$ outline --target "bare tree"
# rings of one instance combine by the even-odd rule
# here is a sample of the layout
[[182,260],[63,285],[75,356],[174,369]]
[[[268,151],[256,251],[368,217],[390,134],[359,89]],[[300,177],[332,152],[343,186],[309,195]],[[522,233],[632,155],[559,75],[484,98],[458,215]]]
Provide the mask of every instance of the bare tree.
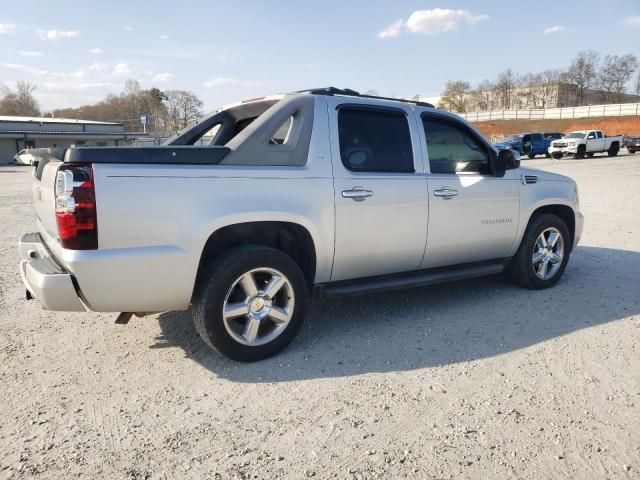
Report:
[[494,92],[495,88],[494,84],[487,80],[483,80],[472,93],[471,96],[473,108],[482,111],[488,111],[495,107],[495,94]]
[[470,96],[471,92],[471,86],[469,82],[463,81],[450,81],[445,84],[445,89],[440,100],[439,105],[441,108],[460,113],[466,112],[470,104],[471,98]]
[[616,55],[606,55],[603,59],[599,68],[596,81],[596,86],[599,91],[598,93],[603,103],[622,102],[626,87],[638,65],[637,59],[632,53],[620,56]]
[[575,97],[575,103],[579,106],[584,105],[586,97],[587,90],[595,85],[596,74],[599,61],[599,54],[592,50],[580,51],[569,67],[564,77],[566,82],[570,85]]
[[40,110],[38,102],[33,94],[37,87],[36,84],[28,81],[17,81],[15,90],[3,85],[1,89],[4,96],[0,102],[0,113],[5,115],[28,116],[40,116]]
[[203,103],[196,95],[191,92],[179,90],[166,91],[167,124],[172,128],[178,129],[183,128],[195,120],[202,115],[201,108]]
[[518,80],[517,76],[511,69],[507,69],[499,74],[495,87],[495,92],[498,98],[499,108],[508,109],[512,108],[512,103],[514,99],[514,92],[517,86]]

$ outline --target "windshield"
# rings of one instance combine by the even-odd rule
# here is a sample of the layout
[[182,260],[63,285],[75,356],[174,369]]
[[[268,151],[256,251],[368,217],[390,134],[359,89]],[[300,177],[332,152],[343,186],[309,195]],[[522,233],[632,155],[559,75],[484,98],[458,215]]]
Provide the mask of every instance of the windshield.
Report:
[[564,137],[567,139],[568,138],[575,138],[579,139],[584,138],[585,134],[581,132],[573,132]]
[[517,142],[521,141],[522,137],[522,135],[511,135],[506,137],[501,141],[506,142]]

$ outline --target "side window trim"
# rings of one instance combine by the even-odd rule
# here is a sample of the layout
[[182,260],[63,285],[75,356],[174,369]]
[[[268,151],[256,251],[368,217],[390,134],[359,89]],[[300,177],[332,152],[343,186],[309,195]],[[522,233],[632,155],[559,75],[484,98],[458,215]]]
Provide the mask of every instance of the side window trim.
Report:
[[[401,108],[378,105],[371,105],[356,103],[347,103],[341,103],[335,106],[336,114],[336,125],[338,129],[338,154],[341,162],[345,169],[353,175],[376,175],[376,174],[400,176],[414,175],[420,171],[420,167],[416,163],[422,154],[420,151],[415,152],[413,134],[411,124],[411,118],[410,113]],[[340,110],[344,109],[366,112],[391,113],[402,115],[405,119],[409,142],[411,148],[412,166],[412,171],[383,170],[381,169],[371,170],[352,170],[346,163],[341,154],[340,141]]]
[[475,172],[454,172],[450,173],[432,172],[431,170],[430,159],[428,151],[429,144],[423,121],[426,119],[431,119],[459,127],[466,133],[470,135],[485,151],[489,157],[490,157],[496,154],[492,146],[479,134],[463,122],[453,119],[448,116],[432,112],[422,112],[419,116],[420,122],[424,135],[426,159],[426,166],[429,175],[454,175],[452,176],[468,175],[495,176],[492,172],[487,173]]

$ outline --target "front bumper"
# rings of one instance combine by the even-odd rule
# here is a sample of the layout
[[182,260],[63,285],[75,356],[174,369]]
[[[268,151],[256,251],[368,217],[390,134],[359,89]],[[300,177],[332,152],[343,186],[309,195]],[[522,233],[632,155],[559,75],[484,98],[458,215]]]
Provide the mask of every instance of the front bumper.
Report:
[[577,146],[568,146],[564,147],[551,147],[548,149],[548,153],[553,157],[553,156],[562,155],[562,156],[569,155],[575,155],[577,152]]
[[33,297],[38,300],[43,309],[59,311],[87,311],[78,295],[72,275],[59,265],[47,249],[39,234],[34,232],[22,235],[19,241],[20,265],[20,271],[24,285]]
[[575,213],[575,225],[574,240],[572,246],[572,251],[575,249],[579,242],[582,234],[584,223],[584,215],[579,211]]

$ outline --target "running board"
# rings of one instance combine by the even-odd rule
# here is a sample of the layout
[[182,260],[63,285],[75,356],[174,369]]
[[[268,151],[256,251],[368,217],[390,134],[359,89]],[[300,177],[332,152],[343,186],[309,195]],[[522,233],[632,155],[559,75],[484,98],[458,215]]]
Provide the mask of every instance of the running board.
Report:
[[348,280],[319,285],[315,288],[318,296],[352,295],[389,290],[395,290],[432,285],[497,274],[505,271],[506,259],[489,263],[472,264],[418,271],[352,280]]

